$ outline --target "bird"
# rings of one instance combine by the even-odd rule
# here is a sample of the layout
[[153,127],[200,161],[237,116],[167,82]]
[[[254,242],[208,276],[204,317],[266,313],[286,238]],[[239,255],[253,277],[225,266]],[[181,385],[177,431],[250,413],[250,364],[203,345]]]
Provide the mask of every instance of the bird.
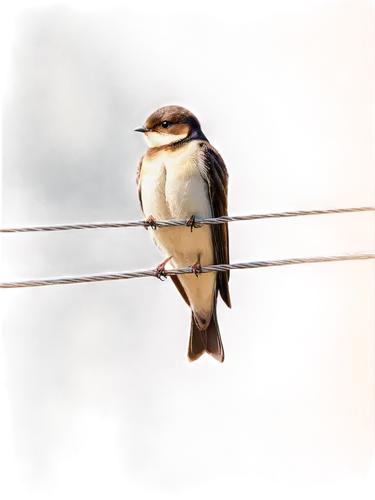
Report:
[[[226,306],[232,308],[229,290],[229,271],[204,273],[200,274],[201,266],[216,264],[229,264],[229,241],[227,224],[207,225],[198,226],[195,222],[196,218],[200,219],[227,215],[228,183],[228,173],[224,162],[218,151],[212,146],[202,131],[200,123],[193,113],[181,106],[171,105],[159,108],[149,116],[143,126],[134,130],[145,135],[149,148],[139,162],[136,175],[139,199],[146,223],[153,228],[152,235],[154,241],[167,258],[155,269],[159,278],[163,275],[165,264],[170,261],[172,268],[190,267],[193,274],[170,275],[174,284],[191,311],[190,337],[188,347],[188,361],[195,361],[205,352],[221,363],[224,361],[224,351],[217,318],[217,300],[219,292]],[[186,226],[155,227],[154,220],[187,219]]]

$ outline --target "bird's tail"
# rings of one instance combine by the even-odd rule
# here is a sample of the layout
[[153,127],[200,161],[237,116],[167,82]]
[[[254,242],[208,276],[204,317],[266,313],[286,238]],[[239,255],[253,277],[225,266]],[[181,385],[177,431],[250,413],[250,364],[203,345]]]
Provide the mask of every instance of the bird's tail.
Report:
[[190,337],[188,349],[188,358],[190,362],[197,360],[204,352],[206,352],[215,358],[218,362],[224,362],[224,351],[217,319],[216,307],[215,305],[209,325],[206,329],[203,330],[199,329],[192,312]]

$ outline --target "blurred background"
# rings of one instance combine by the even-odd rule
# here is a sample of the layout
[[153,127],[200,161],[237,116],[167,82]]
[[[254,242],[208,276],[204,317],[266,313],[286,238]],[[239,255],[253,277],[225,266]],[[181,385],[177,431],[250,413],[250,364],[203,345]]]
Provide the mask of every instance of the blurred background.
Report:
[[[153,109],[168,102],[178,102],[193,107],[201,117],[206,131],[227,147],[226,155],[234,157],[236,144],[227,139],[233,110],[222,106],[223,96],[233,93],[209,75],[215,66],[211,52],[219,49],[202,20],[179,20],[178,34],[170,27],[170,38],[150,18],[121,9],[100,14],[78,11],[66,5],[56,4],[50,7],[26,10],[16,20],[16,35],[11,48],[10,82],[6,94],[3,139],[3,224],[41,224],[141,219],[134,180],[137,161],[146,148],[143,139],[132,134],[133,127],[140,124]],[[151,437],[139,440],[147,428],[156,433],[166,399],[161,387],[177,396],[201,380],[202,372],[186,380],[185,352],[188,312],[169,284],[151,280],[136,280],[131,282],[24,291],[16,295],[9,307],[3,325],[8,395],[10,399],[17,458],[28,465],[28,477],[35,487],[48,481],[53,462],[69,439],[74,439],[74,422],[77,414],[92,409],[104,415],[113,415],[122,433],[121,437],[128,454],[128,473],[138,477],[155,473],[148,466]],[[117,230],[26,235],[4,238],[4,256],[11,277],[20,278],[71,275],[153,267],[161,259],[146,230]],[[168,471],[158,473],[162,483],[175,482]],[[198,72],[191,59],[195,49],[202,61]],[[196,38],[196,32],[210,40],[208,50]],[[208,374],[212,367],[208,364],[201,369]],[[241,140],[238,131],[234,142]]]
[[[59,3],[47,8],[30,8],[16,18],[17,33],[11,48],[10,80],[5,99],[3,141],[3,224],[44,224],[142,219],[137,200],[134,179],[137,162],[145,149],[144,141],[131,133],[154,108],[172,101],[191,106],[198,114],[209,137],[219,145],[233,172],[231,183],[231,213],[284,206],[290,195],[287,189],[265,196],[266,180],[260,174],[271,159],[263,156],[262,144],[268,144],[267,123],[255,112],[257,99],[241,100],[238,82],[253,61],[255,68],[244,81],[250,86],[256,70],[258,46],[253,46],[253,60],[241,66],[231,37],[210,16],[182,16],[160,21],[122,9],[103,13],[83,12]],[[118,425],[130,477],[167,487],[187,487],[200,481],[190,472],[190,460],[186,455],[182,473],[171,458],[159,458],[159,440],[167,430],[179,401],[201,391],[203,382],[208,391],[223,383],[223,375],[207,363],[192,372],[184,360],[189,313],[170,284],[152,280],[136,280],[129,282],[28,290],[15,295],[3,323],[8,393],[10,397],[17,458],[28,465],[28,477],[34,486],[48,482],[54,461],[68,441],[75,438],[74,424],[77,414],[93,411],[113,417]],[[26,278],[109,272],[154,267],[161,259],[146,230],[122,230],[40,234],[5,237],[3,255],[11,277]],[[249,290],[234,279],[233,294],[237,310],[230,329],[228,319],[222,320],[228,353],[244,347],[243,333],[249,312],[242,302],[257,289],[258,277],[249,277]],[[258,256],[251,250],[257,234],[249,226],[239,238],[236,228],[232,230],[233,260]],[[303,159],[296,180],[312,184]],[[203,461],[201,478],[209,477],[214,470]],[[189,420],[195,408],[186,409]],[[299,137],[299,146],[303,158],[303,143]]]

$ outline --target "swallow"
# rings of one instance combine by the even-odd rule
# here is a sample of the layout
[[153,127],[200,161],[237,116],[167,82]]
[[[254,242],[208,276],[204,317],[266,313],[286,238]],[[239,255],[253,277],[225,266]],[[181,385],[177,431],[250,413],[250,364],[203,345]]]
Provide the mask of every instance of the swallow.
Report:
[[146,220],[152,226],[153,221],[158,220],[187,219],[187,226],[157,228],[152,231],[153,240],[167,259],[156,269],[160,277],[163,272],[164,266],[169,260],[173,268],[191,267],[192,274],[171,276],[174,284],[191,311],[191,324],[188,357],[189,361],[196,361],[205,351],[219,362],[224,362],[224,351],[217,318],[217,298],[219,293],[227,306],[231,307],[229,288],[229,271],[200,274],[201,266],[229,263],[229,244],[227,224],[197,226],[194,219],[227,216],[228,174],[224,161],[218,152],[210,143],[202,131],[198,119],[188,110],[179,106],[167,106],[159,109],[150,115],[143,126],[134,130],[145,134],[149,148],[138,164],[136,179],[141,207]]

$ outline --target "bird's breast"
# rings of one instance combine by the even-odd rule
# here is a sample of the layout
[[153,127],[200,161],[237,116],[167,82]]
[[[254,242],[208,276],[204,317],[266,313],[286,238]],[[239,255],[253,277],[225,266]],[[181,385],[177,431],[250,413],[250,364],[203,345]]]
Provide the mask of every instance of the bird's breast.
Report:
[[184,148],[180,148],[177,152],[162,152],[147,159],[147,154],[142,167],[141,187],[142,191],[142,199],[145,216],[151,215],[157,219],[187,219],[194,214],[197,218],[211,217],[211,208],[206,183],[200,173],[196,141],[191,141]]
[[[207,185],[201,175],[199,165],[199,154],[197,154],[197,145],[192,142],[175,152],[156,153],[147,154],[143,160],[141,178],[141,191],[144,214],[160,220],[177,219],[189,219],[193,214],[198,218],[211,217],[211,207],[207,190]],[[213,264],[213,252],[210,226],[204,225],[200,228],[191,230],[184,226],[159,228],[151,233],[155,242],[164,254],[172,257],[171,263],[172,267],[189,267],[199,259],[202,266]],[[200,310],[202,315],[211,313],[212,297],[216,275],[212,274],[202,275],[198,281],[195,276],[181,276],[180,280],[189,298],[190,303],[194,310]]]
[[151,215],[158,220],[166,220],[171,218],[172,216],[168,206],[165,194],[166,178],[166,169],[162,160],[160,159],[152,161],[145,159],[142,166],[141,183],[141,194],[144,214],[147,217]]
[[198,218],[209,217],[211,213],[206,184],[202,178],[196,165],[187,164],[170,167],[167,171],[165,190],[166,199],[173,218],[178,219],[188,219],[194,214]]

